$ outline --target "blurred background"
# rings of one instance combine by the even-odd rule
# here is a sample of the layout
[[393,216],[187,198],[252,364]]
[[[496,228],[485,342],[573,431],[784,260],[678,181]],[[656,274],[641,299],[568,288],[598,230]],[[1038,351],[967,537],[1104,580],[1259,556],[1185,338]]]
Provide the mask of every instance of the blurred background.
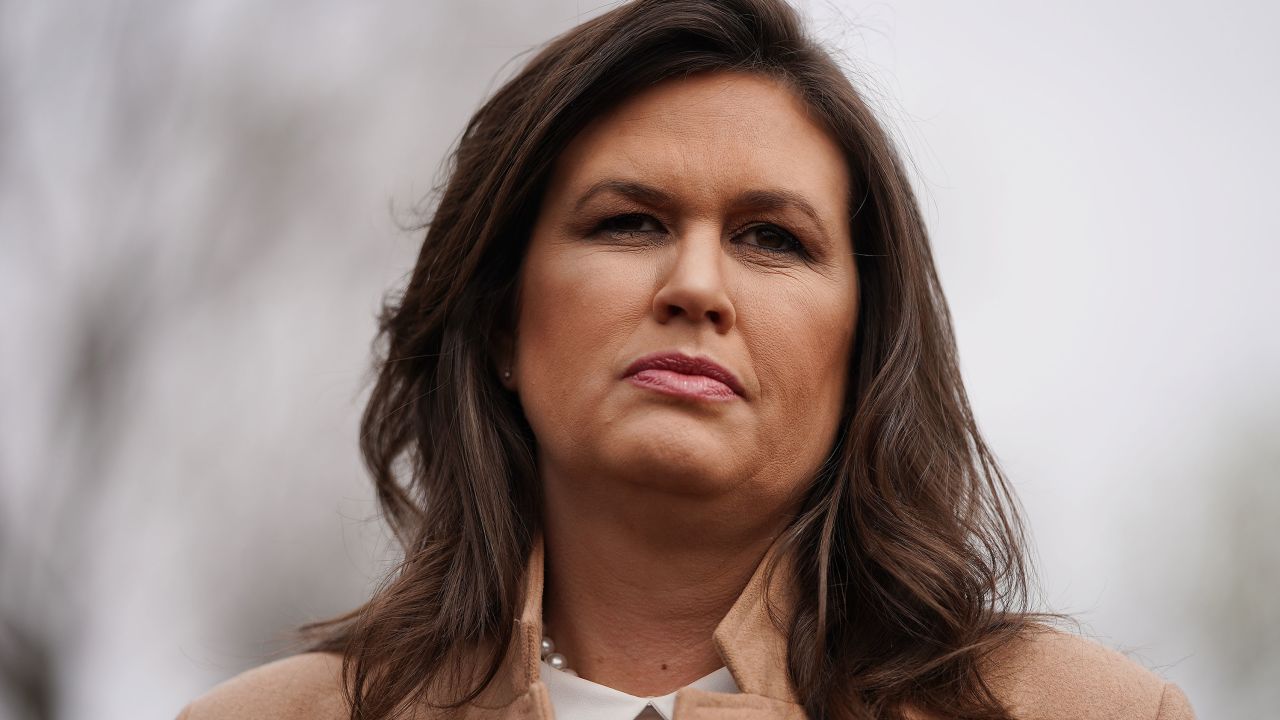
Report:
[[[348,3],[227,0],[0,0],[0,666],[0,719],[171,718],[186,701],[229,676],[286,652],[291,627],[359,605],[394,557],[356,453],[357,420],[368,385],[369,349],[378,302],[411,268],[419,240],[409,224],[471,112],[542,41],[611,6],[561,0]],[[1090,634],[1183,685],[1203,719],[1271,717],[1280,705],[1280,219],[1280,96],[1279,5],[1261,2],[844,2],[797,2],[889,124],[910,159],[957,324],[964,370],[981,426],[1022,496],[1035,534],[1045,606],[1076,614]]]

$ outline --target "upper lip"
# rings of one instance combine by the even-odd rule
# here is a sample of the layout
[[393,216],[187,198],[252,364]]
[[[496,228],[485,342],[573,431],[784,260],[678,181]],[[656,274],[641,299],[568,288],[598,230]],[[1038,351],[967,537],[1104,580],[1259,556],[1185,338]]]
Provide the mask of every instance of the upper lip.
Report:
[[624,377],[632,376],[644,370],[655,369],[667,370],[687,375],[699,375],[708,377],[723,383],[740,396],[745,394],[742,384],[732,372],[707,357],[697,357],[674,351],[666,351],[648,354],[632,362],[625,371]]

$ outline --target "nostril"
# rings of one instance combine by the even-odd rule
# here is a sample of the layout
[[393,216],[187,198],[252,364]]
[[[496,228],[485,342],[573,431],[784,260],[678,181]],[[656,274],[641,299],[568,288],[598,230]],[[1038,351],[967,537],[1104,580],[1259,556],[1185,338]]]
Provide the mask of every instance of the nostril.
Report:
[[709,311],[707,314],[708,319],[715,325],[719,325],[721,320],[720,312],[716,311]]

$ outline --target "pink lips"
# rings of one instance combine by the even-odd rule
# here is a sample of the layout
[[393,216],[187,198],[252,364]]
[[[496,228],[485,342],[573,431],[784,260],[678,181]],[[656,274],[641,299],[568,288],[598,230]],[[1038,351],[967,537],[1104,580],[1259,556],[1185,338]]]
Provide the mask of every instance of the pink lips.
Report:
[[705,400],[730,400],[743,394],[743,388],[737,378],[725,368],[706,358],[694,357],[675,352],[660,352],[644,356],[632,363],[623,374],[634,385],[670,395]]

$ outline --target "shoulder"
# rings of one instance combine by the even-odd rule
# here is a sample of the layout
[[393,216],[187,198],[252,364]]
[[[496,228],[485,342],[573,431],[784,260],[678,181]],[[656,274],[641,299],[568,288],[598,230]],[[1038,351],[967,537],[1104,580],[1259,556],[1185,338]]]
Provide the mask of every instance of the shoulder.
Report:
[[326,720],[344,720],[350,715],[341,685],[342,657],[336,654],[313,652],[289,657],[249,670],[222,683],[190,703],[179,713],[178,720],[221,720],[233,718],[256,718]]
[[991,655],[985,663],[984,676],[991,688],[1015,716],[1029,720],[1095,720],[1145,719],[1152,720],[1192,720],[1194,715],[1185,696],[1178,687],[1164,680],[1134,661],[1090,639],[1048,628],[1038,628],[1026,632]]

